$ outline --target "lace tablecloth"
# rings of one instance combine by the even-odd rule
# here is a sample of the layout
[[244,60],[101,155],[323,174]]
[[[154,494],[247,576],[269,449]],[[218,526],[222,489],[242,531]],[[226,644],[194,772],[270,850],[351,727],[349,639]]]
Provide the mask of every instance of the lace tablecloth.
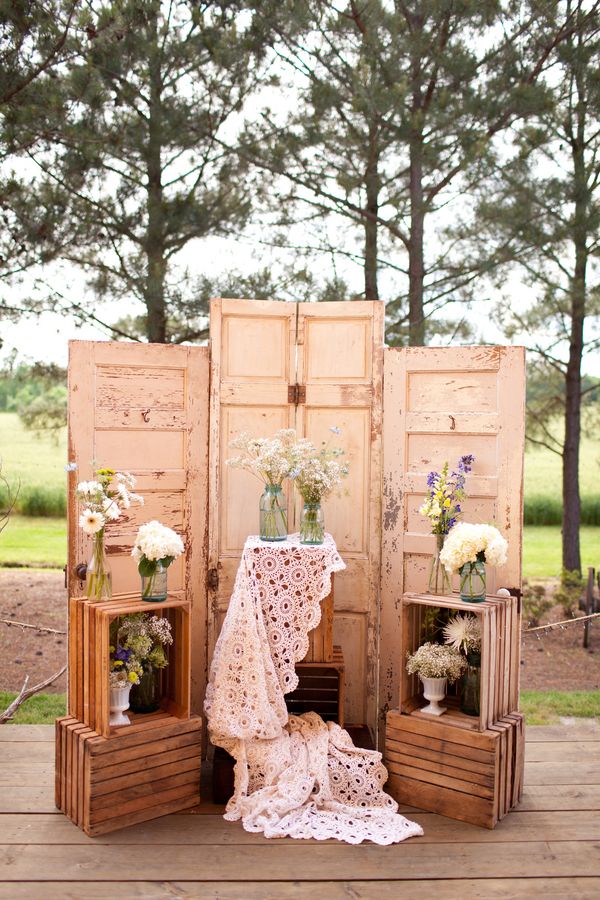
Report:
[[318,546],[301,545],[296,534],[284,541],[270,544],[252,536],[246,540],[227,614],[215,649],[205,703],[211,741],[235,757],[235,791],[226,808],[225,819],[242,819],[246,831],[263,831],[266,837],[335,838],[356,844],[368,839],[386,845],[423,832],[419,826],[398,815],[396,802],[381,790],[387,774],[378,752],[355,748],[348,734],[335,723],[324,723],[316,713],[288,717],[284,696],[299,684],[294,666],[308,651],[308,632],[320,623],[320,601],[330,593],[332,573],[346,568],[330,535]]

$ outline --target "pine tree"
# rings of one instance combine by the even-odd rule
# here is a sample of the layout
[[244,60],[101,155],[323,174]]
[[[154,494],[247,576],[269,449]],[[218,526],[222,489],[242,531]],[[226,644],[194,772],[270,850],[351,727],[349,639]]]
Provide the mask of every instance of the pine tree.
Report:
[[531,2],[525,10],[520,2],[432,0],[408,0],[394,5],[377,0],[313,3],[301,4],[293,30],[280,27],[281,54],[302,86],[302,103],[284,122],[274,113],[244,148],[248,158],[288,180],[294,186],[287,200],[302,201],[321,215],[333,213],[344,216],[362,231],[365,298],[379,299],[381,270],[395,271],[406,285],[397,300],[387,303],[389,342],[404,341],[407,330],[410,344],[423,344],[426,338],[426,318],[437,315],[446,304],[464,297],[477,273],[454,261],[451,244],[442,242],[441,229],[446,205],[460,194],[465,195],[484,177],[494,138],[539,107],[545,97],[536,82],[566,30],[557,1]]
[[181,3],[174,0],[121,0],[96,4],[78,13],[76,30],[67,43],[71,58],[53,81],[50,102],[29,109],[16,123],[39,174],[32,193],[49,192],[64,204],[64,222],[68,224],[69,245],[60,249],[60,258],[83,269],[98,300],[140,301],[145,309],[145,334],[149,341],[190,340],[198,335],[198,327],[180,328],[180,318],[195,287],[182,261],[182,252],[193,239],[229,233],[247,220],[257,188],[233,150],[224,150],[216,139],[225,132],[236,135],[245,102],[260,82],[261,66],[268,40],[268,27],[246,2]]
[[[563,504],[562,543],[563,569],[581,571],[579,536],[580,517],[579,454],[582,420],[582,400],[596,387],[582,382],[582,362],[585,354],[599,347],[600,286],[597,261],[600,253],[600,52],[600,3],[569,0],[564,4],[573,26],[557,51],[556,60],[546,79],[552,97],[543,114],[517,135],[514,158],[502,162],[493,185],[489,183],[480,202],[474,228],[478,240],[493,249],[496,263],[519,267],[533,291],[535,299],[525,310],[507,307],[503,316],[508,336],[526,340],[533,353],[536,381],[545,384],[529,407],[529,439],[561,455]],[[558,437],[554,428],[558,415],[563,417],[563,435]]]

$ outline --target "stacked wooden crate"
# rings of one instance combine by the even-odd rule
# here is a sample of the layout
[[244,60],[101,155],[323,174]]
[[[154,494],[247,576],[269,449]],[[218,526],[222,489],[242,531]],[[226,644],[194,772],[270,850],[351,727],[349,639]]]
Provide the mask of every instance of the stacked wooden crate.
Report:
[[[524,721],[518,710],[520,651],[520,602],[513,596],[488,596],[483,603],[463,603],[458,596],[443,597],[424,594],[405,594],[402,599],[402,643],[399,664],[401,668],[400,709],[387,712],[385,758],[389,773],[388,790],[398,801],[465,821],[491,828],[518,802],[521,795],[524,758]],[[460,711],[459,697],[450,695],[443,701],[448,710],[439,719],[421,711],[424,702],[417,676],[409,676],[405,669],[407,654],[414,652],[427,638],[427,622],[435,609],[446,609],[451,613],[474,614],[480,619],[482,638],[480,688],[480,716],[470,716]]]
[[[122,596],[107,602],[93,602],[81,597],[70,600],[69,659],[69,715],[56,722],[56,805],[89,835],[96,835],[197,805],[199,801],[202,719],[190,715],[190,602],[172,597],[161,603],[147,603],[136,597]],[[167,648],[168,666],[160,672],[161,709],[149,714],[129,714],[130,725],[111,728],[109,720],[110,625],[123,616],[142,612],[165,617],[171,624],[173,643]]]

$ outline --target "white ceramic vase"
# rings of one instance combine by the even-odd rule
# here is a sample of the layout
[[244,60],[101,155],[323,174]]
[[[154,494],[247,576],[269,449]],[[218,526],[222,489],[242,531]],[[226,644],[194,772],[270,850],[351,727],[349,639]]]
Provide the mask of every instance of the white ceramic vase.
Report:
[[439,706],[439,702],[443,700],[446,694],[447,678],[427,678],[420,674],[420,678],[423,685],[423,692],[424,696],[430,703],[421,709],[421,712],[437,716],[443,715],[447,708]]
[[130,684],[120,687],[110,687],[110,711],[109,726],[121,726],[130,724],[130,718],[124,713],[129,707],[129,696],[131,688]]

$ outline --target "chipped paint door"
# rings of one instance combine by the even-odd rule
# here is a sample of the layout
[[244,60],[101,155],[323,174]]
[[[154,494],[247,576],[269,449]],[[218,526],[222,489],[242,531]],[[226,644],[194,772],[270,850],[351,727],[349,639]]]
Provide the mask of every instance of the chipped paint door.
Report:
[[208,348],[124,343],[75,341],[70,342],[69,373],[69,460],[77,462],[77,471],[70,474],[69,511],[68,577],[70,596],[81,596],[85,587],[75,574],[75,565],[87,562],[91,554],[91,542],[78,526],[74,489],[78,480],[91,480],[95,466],[130,471],[137,479],[136,490],[144,496],[144,506],[132,506],[117,522],[107,525],[107,547],[115,594],[139,591],[139,576],[130,552],[138,525],[155,518],[182,535],[187,551],[169,568],[169,590],[192,600],[192,703],[194,711],[201,712],[206,680],[206,550],[209,374]]
[[226,611],[246,536],[258,532],[257,510],[262,487],[260,482],[245,472],[225,466],[226,459],[236,454],[229,446],[231,440],[244,431],[256,436],[270,435],[282,428],[294,427],[294,406],[288,402],[288,386],[295,383],[296,352],[295,347],[297,310],[295,303],[220,299],[211,301],[210,322],[211,377],[210,446],[209,603],[208,640],[210,658]]
[[485,347],[388,349],[384,352],[384,509],[383,513],[380,713],[398,705],[398,672],[404,661],[397,658],[400,626],[399,599],[403,591],[426,591],[429,565],[436,544],[427,520],[418,513],[426,493],[427,473],[440,469],[446,459],[454,466],[462,454],[475,454],[473,471],[467,478],[463,521],[496,523],[510,544],[506,566],[487,569],[488,589],[521,587],[522,494],[525,406],[525,356],[523,347]]
[[[327,303],[300,303],[298,313],[298,383],[305,386],[306,400],[297,407],[297,431],[318,445],[327,440],[344,448],[351,473],[342,486],[341,495],[333,495],[324,504],[326,530],[332,533],[347,568],[335,578],[334,642],[342,647],[346,664],[346,686],[345,719],[348,723],[367,724],[375,730],[377,710],[378,649],[377,645],[379,588],[381,501],[381,398],[383,327],[383,304],[375,301]],[[331,434],[330,427],[340,427],[340,437]]]
[[[246,473],[226,467],[224,462],[232,453],[227,444],[241,430],[257,436],[270,435],[278,429],[289,426],[318,443],[331,436],[330,426],[339,426],[343,432],[337,442],[347,449],[351,470],[347,493],[330,499],[325,505],[326,529],[332,533],[347,564],[347,571],[336,576],[334,640],[342,646],[346,661],[346,720],[351,722],[375,724],[377,667],[376,654],[381,501],[380,478],[381,385],[383,305],[370,302],[299,304],[271,302],[220,300],[211,303],[211,463],[209,563],[212,601],[209,616],[209,648],[214,646],[230,597],[245,537],[257,531],[258,501],[262,486]],[[290,532],[298,527],[300,506],[289,498]],[[297,396],[290,388],[297,384],[304,388]]]

